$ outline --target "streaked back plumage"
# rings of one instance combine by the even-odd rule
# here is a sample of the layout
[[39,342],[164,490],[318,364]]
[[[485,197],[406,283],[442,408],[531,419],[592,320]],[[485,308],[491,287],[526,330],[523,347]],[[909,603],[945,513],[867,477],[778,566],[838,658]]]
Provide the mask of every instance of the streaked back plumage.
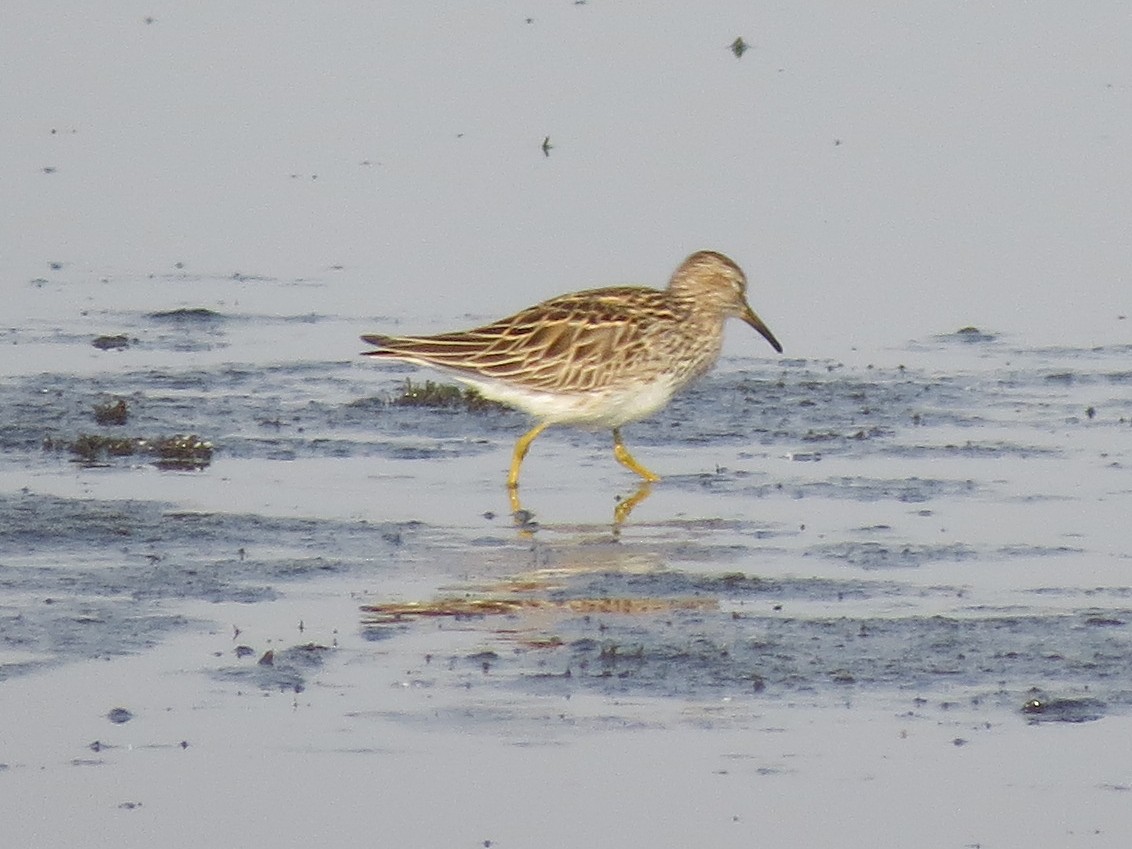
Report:
[[557,297],[476,329],[422,337],[371,335],[361,337],[377,349],[365,354],[380,359],[392,359],[435,368],[477,388],[487,397],[522,408],[545,421],[587,423],[615,427],[661,408],[677,390],[712,366],[721,352],[723,324],[729,316],[758,321],[757,327],[777,349],[777,343],[745,303],[746,278],[736,264],[721,254],[704,250],[689,257],[674,273],[666,290],[627,286],[587,290]]

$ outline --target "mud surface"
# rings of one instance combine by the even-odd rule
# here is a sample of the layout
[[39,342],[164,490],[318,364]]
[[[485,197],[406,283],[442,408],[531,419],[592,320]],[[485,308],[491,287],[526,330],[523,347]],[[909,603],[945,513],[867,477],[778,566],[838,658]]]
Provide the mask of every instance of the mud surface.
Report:
[[[114,314],[113,334],[130,340],[123,350],[97,345],[98,334],[62,327],[5,331],[9,351],[53,349],[52,358],[88,361],[80,371],[39,371],[26,361],[0,381],[0,630],[3,678],[46,666],[145,650],[173,631],[203,627],[192,601],[255,605],[331,578],[356,584],[358,617],[335,628],[393,644],[408,632],[455,629],[461,635],[418,673],[431,686],[465,687],[467,680],[539,694],[587,691],[700,699],[723,693],[826,703],[852,691],[960,699],[983,710],[1020,712],[1028,698],[1090,699],[1086,718],[1126,710],[1132,698],[1132,595],[1125,527],[1132,494],[1127,468],[1132,437],[1132,346],[1032,350],[972,328],[909,344],[875,365],[732,359],[657,416],[625,431],[634,451],[665,475],[618,527],[612,517],[617,501],[632,496],[633,480],[608,456],[608,436],[562,429],[538,440],[524,471],[523,524],[510,518],[501,481],[511,444],[527,421],[509,411],[396,404],[408,370],[343,360],[226,361],[257,334],[284,333],[291,324],[336,329],[335,316],[286,319],[188,309]],[[188,436],[211,449],[204,460],[170,471],[153,452],[82,451],[82,445],[152,444]],[[309,672],[301,665],[285,675],[255,671],[263,686],[303,687]],[[184,354],[157,368],[143,363],[164,353]],[[269,482],[267,490],[240,489],[247,480]],[[387,604],[411,606],[382,616]]]

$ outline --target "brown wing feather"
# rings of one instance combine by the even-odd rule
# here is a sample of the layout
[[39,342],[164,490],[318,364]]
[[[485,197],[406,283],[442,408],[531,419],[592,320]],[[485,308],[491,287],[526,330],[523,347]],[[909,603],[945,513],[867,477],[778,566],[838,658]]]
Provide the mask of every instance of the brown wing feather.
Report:
[[626,371],[647,354],[649,329],[677,318],[666,293],[646,288],[616,287],[561,296],[485,326],[470,330],[425,337],[363,336],[363,340],[379,349],[365,353],[373,357],[397,359],[438,368],[455,374],[511,382],[533,389],[561,391],[586,391],[618,383]]

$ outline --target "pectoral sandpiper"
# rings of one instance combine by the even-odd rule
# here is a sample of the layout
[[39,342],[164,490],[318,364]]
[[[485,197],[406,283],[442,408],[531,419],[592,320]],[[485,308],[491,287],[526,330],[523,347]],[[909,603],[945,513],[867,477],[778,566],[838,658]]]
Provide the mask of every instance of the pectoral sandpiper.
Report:
[[517,490],[520,468],[533,440],[550,424],[568,424],[612,430],[615,459],[650,482],[660,478],[632,457],[622,441],[620,426],[656,413],[684,386],[710,369],[720,355],[725,319],[738,317],[755,329],[780,353],[782,345],[746,302],[746,276],[734,262],[720,253],[704,250],[690,255],[674,272],[666,290],[621,286],[583,291],[554,298],[480,328],[425,337],[366,335],[361,339],[377,348],[364,354],[431,367],[477,389],[484,397],[524,410],[539,422],[516,441],[507,486]]

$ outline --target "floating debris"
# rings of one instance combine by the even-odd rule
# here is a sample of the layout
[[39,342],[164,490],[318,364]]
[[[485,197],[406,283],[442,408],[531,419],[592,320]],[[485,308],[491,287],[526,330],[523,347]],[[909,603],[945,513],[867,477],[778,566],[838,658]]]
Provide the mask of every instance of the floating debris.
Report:
[[737,58],[741,58],[746,51],[750,49],[750,45],[740,36],[735,39],[729,46],[728,48]]

